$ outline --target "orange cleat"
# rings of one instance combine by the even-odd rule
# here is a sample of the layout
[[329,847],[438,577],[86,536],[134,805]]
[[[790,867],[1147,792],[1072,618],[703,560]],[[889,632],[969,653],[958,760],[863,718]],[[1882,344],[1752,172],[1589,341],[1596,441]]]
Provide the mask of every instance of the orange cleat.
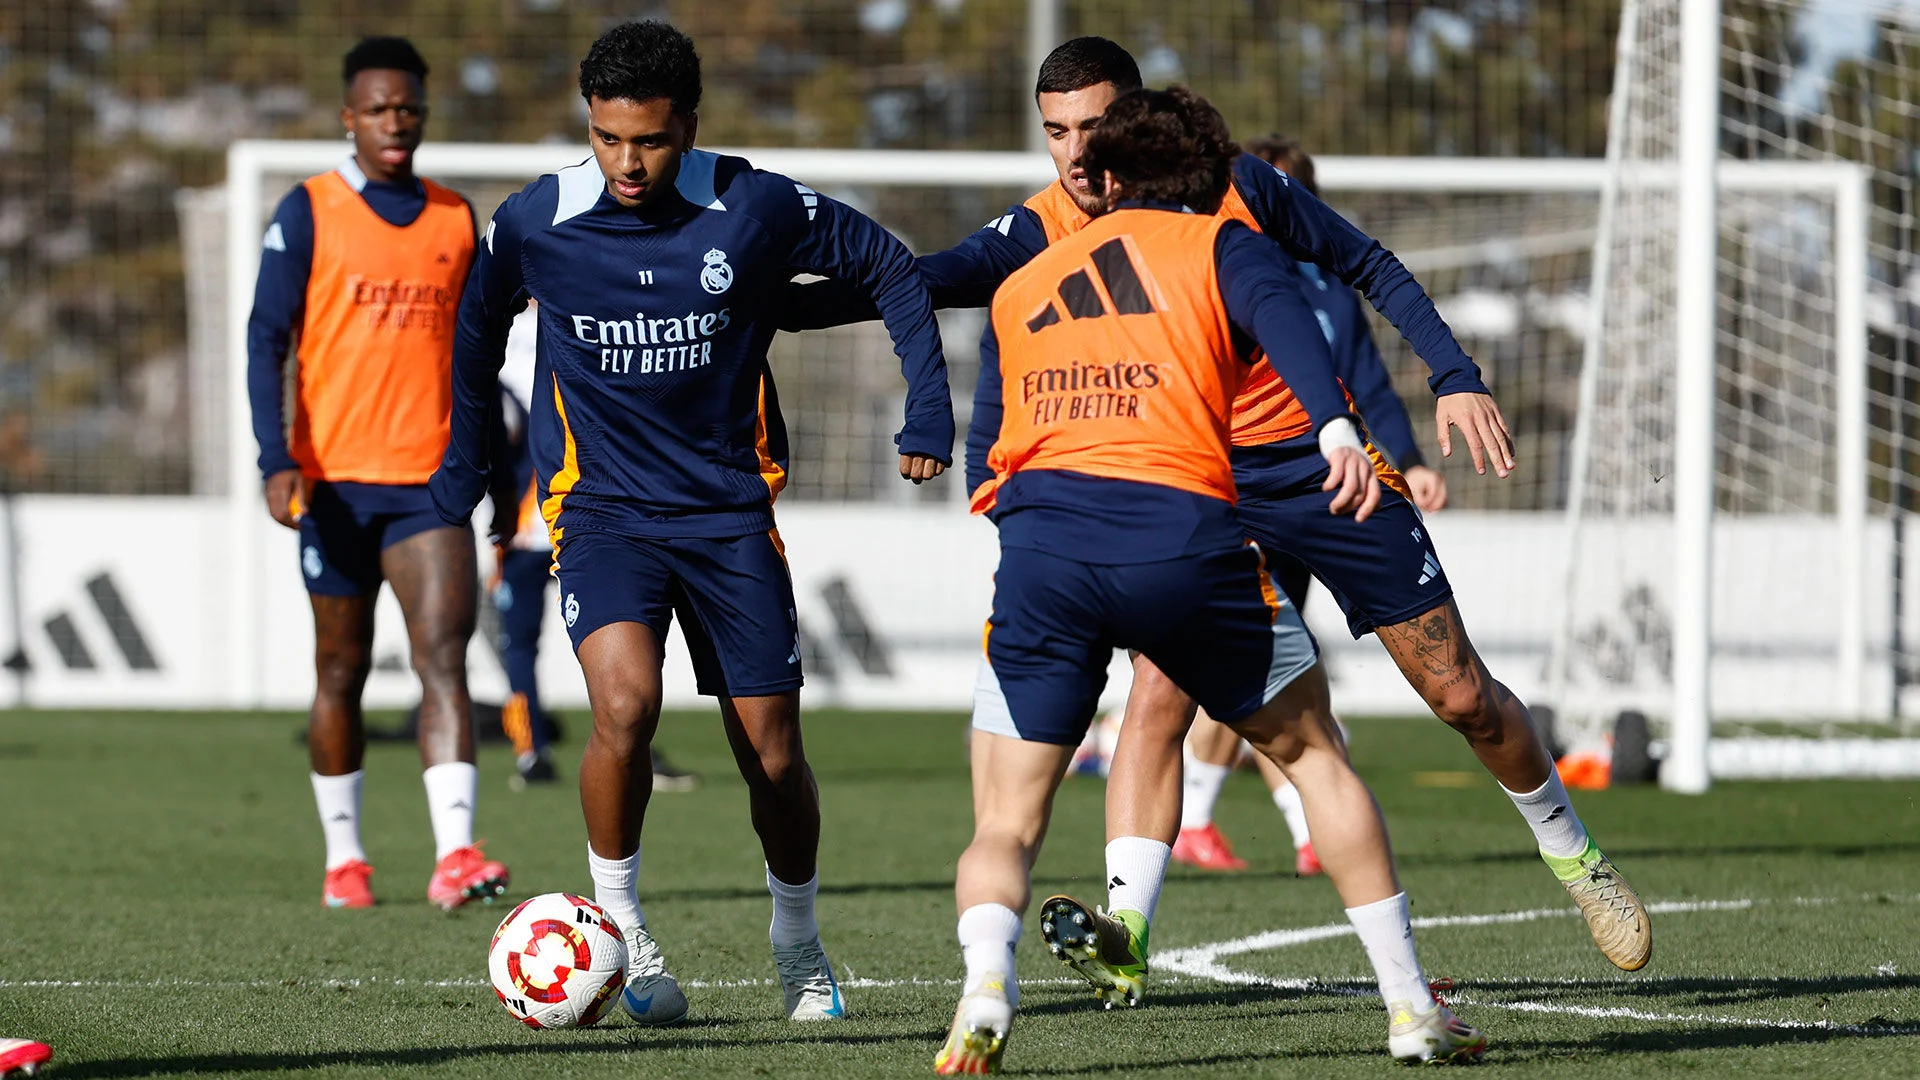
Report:
[[366,861],[355,859],[327,871],[323,887],[323,904],[329,908],[370,908],[376,903],[368,881],[374,870]]
[[488,903],[504,893],[510,881],[509,870],[502,864],[487,858],[478,845],[470,845],[451,852],[437,863],[428,885],[428,900],[444,910],[452,910],[472,900]]
[[1296,850],[1296,875],[1303,877],[1321,875],[1324,871],[1310,840],[1309,842]]
[[0,1038],[0,1078],[12,1077],[17,1075],[31,1077],[53,1057],[52,1048],[46,1044],[22,1039]]
[[1172,850],[1172,859],[1203,869],[1226,872],[1244,871],[1249,864],[1233,854],[1230,844],[1213,822],[1203,827],[1181,829]]

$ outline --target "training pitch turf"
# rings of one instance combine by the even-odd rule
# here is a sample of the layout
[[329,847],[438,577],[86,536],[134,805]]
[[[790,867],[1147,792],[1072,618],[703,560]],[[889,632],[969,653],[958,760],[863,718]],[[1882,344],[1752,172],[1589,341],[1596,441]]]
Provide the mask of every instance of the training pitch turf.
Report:
[[[53,1042],[57,1077],[316,1075],[339,1076],[907,1076],[927,1074],[958,993],[950,873],[971,825],[960,717],[812,714],[807,734],[825,808],[820,921],[856,1018],[829,1026],[785,1023],[768,950],[762,864],[716,720],[706,713],[668,716],[660,744],[708,782],[694,794],[656,795],[646,831],[641,891],[651,925],[693,1004],[689,1024],[643,1031],[614,1018],[598,1029],[541,1033],[512,1022],[486,986],[484,952],[504,904],[441,914],[423,899],[432,846],[412,747],[380,744],[369,755],[364,826],[381,906],[366,912],[325,911],[319,903],[321,847],[294,716],[0,713],[0,1034]],[[1724,784],[1702,799],[1642,788],[1579,795],[1581,813],[1656,911],[1653,964],[1629,976],[1604,963],[1506,801],[1453,735],[1433,722],[1355,722],[1354,755],[1386,808],[1429,973],[1457,981],[1448,998],[1492,1039],[1486,1068],[1519,1076],[1920,1076],[1920,812],[1913,783]],[[1392,1068],[1366,962],[1325,879],[1295,880],[1283,826],[1254,775],[1234,776],[1218,817],[1254,870],[1221,877],[1175,867],[1154,929],[1155,967],[1145,1008],[1106,1014],[1043,953],[1033,926],[1019,949],[1024,1003],[1003,1065],[1022,1074],[1379,1076]],[[562,746],[563,784],[512,795],[504,749],[483,750],[479,833],[514,872],[513,898],[556,889],[590,892],[573,776],[579,739]],[[1035,885],[1101,899],[1101,783],[1067,781]]]

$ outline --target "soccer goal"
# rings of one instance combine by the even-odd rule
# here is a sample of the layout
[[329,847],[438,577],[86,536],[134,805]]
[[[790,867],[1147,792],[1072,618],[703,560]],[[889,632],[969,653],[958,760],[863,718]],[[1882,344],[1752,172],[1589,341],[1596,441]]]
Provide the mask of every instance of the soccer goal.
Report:
[[[1571,731],[1609,732],[1622,714],[1651,716],[1657,742],[1666,743],[1673,682],[1673,467],[1639,449],[1610,449],[1609,422],[1670,439],[1676,423],[1666,375],[1651,367],[1619,387],[1623,326],[1657,334],[1649,318],[1626,318],[1614,282],[1629,267],[1648,277],[1647,294],[1662,297],[1657,261],[1639,249],[1621,256],[1617,222],[1633,215],[1627,192],[1671,200],[1680,176],[1672,163],[1541,159],[1380,159],[1319,157],[1322,196],[1399,254],[1426,285],[1456,333],[1485,370],[1515,430],[1523,470],[1504,483],[1474,478],[1460,455],[1442,465],[1454,480],[1454,506],[1433,523],[1482,651],[1497,656],[1495,671],[1532,701],[1556,704]],[[1871,282],[1865,257],[1876,219],[1872,170],[1844,159],[1727,161],[1720,170],[1722,355],[1741,359],[1732,376],[1743,394],[1720,402],[1720,439],[1745,432],[1717,461],[1714,490],[1744,499],[1718,523],[1711,658],[1716,718],[1835,735],[1839,721],[1873,716],[1871,692],[1889,682],[1886,520],[1870,517],[1867,493],[1865,399],[1880,370],[1865,341]],[[905,487],[894,480],[886,436],[897,423],[901,390],[885,331],[874,324],[779,339],[773,359],[793,440],[793,502],[908,505],[958,494]],[[263,535],[244,386],[244,331],[262,227],[277,197],[301,178],[338,165],[345,149],[335,142],[242,142],[231,147],[224,224],[233,529],[233,701],[255,702],[270,665],[263,662]],[[923,252],[947,246],[1053,179],[1043,154],[753,150],[741,154],[862,208]],[[480,216],[533,177],[585,158],[584,145],[426,144],[419,169],[467,193]],[[1389,327],[1376,334],[1424,447],[1435,443],[1424,368]],[[976,370],[980,312],[942,313],[958,417],[964,425]],[[1417,710],[1418,700],[1365,699],[1374,686],[1406,692],[1395,672],[1352,666],[1335,655],[1336,695],[1356,711]],[[979,612],[925,614],[927,637],[977,642]],[[1606,282],[1604,304],[1591,303],[1595,272]],[[1840,745],[1837,739],[1799,739],[1797,746]]]
[[1902,545],[1914,394],[1910,377],[1920,325],[1902,291],[1916,285],[1912,153],[1918,36],[1911,4],[1688,3],[1681,0],[1628,0],[1623,8],[1593,275],[1594,306],[1570,451],[1567,548],[1549,694],[1569,729],[1588,740],[1617,729],[1615,773],[1650,774],[1680,790],[1703,791],[1711,778],[1920,775],[1920,741],[1900,716],[1905,683]]

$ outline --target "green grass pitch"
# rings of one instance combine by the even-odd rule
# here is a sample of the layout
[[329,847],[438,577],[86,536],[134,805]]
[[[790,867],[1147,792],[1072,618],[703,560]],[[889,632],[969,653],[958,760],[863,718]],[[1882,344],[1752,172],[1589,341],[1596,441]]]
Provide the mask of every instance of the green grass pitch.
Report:
[[[432,846],[412,747],[378,745],[369,756],[364,828],[382,904],[372,912],[328,912],[318,902],[321,851],[295,716],[0,712],[0,1034],[53,1042],[56,1077],[312,1075],[354,1077],[926,1076],[958,992],[950,872],[971,828],[961,717],[810,714],[807,740],[825,805],[820,922],[856,1018],[830,1026],[785,1023],[765,937],[769,908],[743,796],[712,714],[672,714],[662,725],[661,746],[707,778],[699,792],[656,796],[646,832],[641,891],[651,924],[692,1001],[693,1020],[677,1029],[641,1030],[616,1019],[589,1031],[533,1032],[510,1020],[485,984],[484,952],[504,904],[442,914],[424,902]],[[1656,910],[1654,962],[1641,974],[1618,973],[1600,957],[1506,801],[1452,734],[1433,722],[1355,722],[1355,757],[1386,808],[1430,975],[1455,979],[1451,1000],[1492,1039],[1485,1069],[1514,1076],[1920,1076],[1920,816],[1914,783],[1726,783],[1701,799],[1631,788],[1577,796],[1582,816]],[[1156,969],[1145,1008],[1106,1014],[1043,953],[1033,926],[1019,950],[1025,994],[1004,1067],[1026,1075],[1377,1076],[1392,1069],[1363,954],[1351,935],[1284,934],[1343,922],[1330,885],[1292,877],[1284,828],[1252,774],[1233,776],[1217,815],[1254,870],[1224,877],[1174,868],[1155,927]],[[483,751],[479,832],[514,871],[513,897],[562,889],[589,892],[573,774],[579,739],[562,747],[563,784],[512,795],[504,750]],[[1035,887],[1100,897],[1102,785],[1078,778],[1066,782]]]

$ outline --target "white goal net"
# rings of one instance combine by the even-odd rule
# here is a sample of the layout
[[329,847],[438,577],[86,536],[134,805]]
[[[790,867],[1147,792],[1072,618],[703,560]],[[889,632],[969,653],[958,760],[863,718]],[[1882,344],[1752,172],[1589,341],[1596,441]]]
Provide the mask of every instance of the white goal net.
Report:
[[[1560,715],[1590,741],[1630,714],[1696,752],[1687,788],[1714,776],[1893,775],[1920,771],[1920,755],[1899,716],[1905,680],[1898,547],[1914,402],[1909,372],[1917,339],[1913,155],[1920,86],[1920,4],[1729,2],[1722,7],[1714,144],[1719,176],[1711,255],[1717,276],[1711,394],[1694,412],[1680,399],[1689,363],[1683,348],[1687,276],[1681,198],[1685,85],[1683,0],[1628,0],[1623,12],[1594,294],[1599,300],[1572,457],[1567,574],[1552,671]],[[1705,580],[1690,572],[1686,548],[1710,543]],[[1689,459],[1685,444],[1711,427],[1711,451]],[[1689,538],[1688,509],[1711,531]],[[1688,620],[1689,604],[1704,600],[1705,620]]]

